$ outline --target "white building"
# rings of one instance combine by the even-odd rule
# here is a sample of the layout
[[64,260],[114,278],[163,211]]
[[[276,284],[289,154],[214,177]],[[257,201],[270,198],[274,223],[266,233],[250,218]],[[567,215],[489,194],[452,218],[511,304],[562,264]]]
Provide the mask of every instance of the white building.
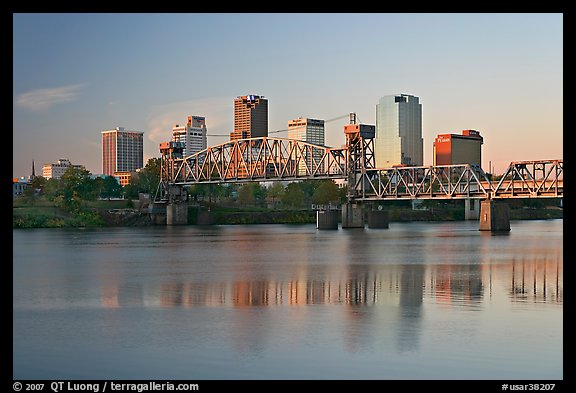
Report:
[[390,168],[398,165],[419,166],[423,165],[422,111],[422,107],[417,96],[403,94],[383,96],[376,106],[376,135],[374,140],[375,164],[377,168]]
[[[289,121],[288,124],[288,138],[304,141],[306,142],[323,146],[325,145],[325,124],[324,120],[305,118],[300,117]],[[310,166],[312,157],[305,157],[305,162],[300,162],[299,167],[299,174],[306,174],[306,165]],[[321,160],[321,153],[319,149],[318,151],[313,153],[314,158],[317,160]]]
[[186,125],[181,126],[177,124],[172,128],[173,136],[173,141],[178,142],[184,142],[184,149],[183,153],[185,157],[196,153],[207,148],[207,130],[205,122],[205,117],[195,116],[188,116]]
[[56,179],[60,179],[67,169],[71,167],[78,169],[84,169],[84,165],[74,165],[67,159],[59,159],[57,163],[48,164],[44,164],[42,171],[42,176],[47,179],[51,179],[52,178]]

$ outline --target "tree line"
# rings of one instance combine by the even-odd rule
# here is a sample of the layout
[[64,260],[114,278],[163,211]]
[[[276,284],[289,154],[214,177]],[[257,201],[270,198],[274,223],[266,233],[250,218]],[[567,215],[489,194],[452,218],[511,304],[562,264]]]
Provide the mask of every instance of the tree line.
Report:
[[[29,204],[34,204],[34,198],[39,194],[51,201],[57,206],[73,212],[82,210],[82,201],[91,201],[99,199],[123,198],[129,201],[139,198],[139,193],[150,194],[153,198],[157,190],[160,178],[160,158],[150,158],[143,169],[133,174],[128,185],[121,186],[113,176],[95,177],[88,170],[71,167],[58,179],[53,178],[49,179],[39,176],[33,179],[30,186],[24,192],[23,197],[28,199]],[[236,183],[222,184],[202,184],[192,185],[187,189],[190,201],[201,203],[218,203],[243,207],[256,206],[278,208],[305,208],[313,204],[337,204],[346,201],[346,188],[340,188],[331,180],[306,180],[295,182],[280,182],[276,181],[265,185],[255,182],[240,184]]]

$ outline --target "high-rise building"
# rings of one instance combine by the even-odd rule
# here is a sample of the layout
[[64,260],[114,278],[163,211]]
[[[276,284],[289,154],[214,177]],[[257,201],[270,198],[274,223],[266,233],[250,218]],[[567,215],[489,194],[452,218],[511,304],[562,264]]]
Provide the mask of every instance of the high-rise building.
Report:
[[234,130],[230,135],[231,140],[251,138],[262,137],[268,136],[268,101],[264,96],[252,95],[239,96],[234,99]]
[[445,165],[468,164],[481,166],[481,147],[483,143],[483,138],[477,130],[463,130],[461,135],[455,134],[440,134],[435,138],[433,146],[433,165]]
[[419,101],[419,97],[405,94],[382,96],[376,106],[376,136],[374,140],[375,164],[377,168],[389,168],[395,166],[423,166],[422,110],[422,106]]
[[42,170],[42,176],[46,179],[60,179],[67,169],[71,167],[78,169],[82,169],[86,168],[82,165],[74,165],[67,159],[59,159],[56,163],[44,164]]
[[[309,118],[300,118],[302,117],[288,121],[288,138],[291,139],[301,140],[306,142],[323,146],[325,143],[325,131],[324,120],[313,119]],[[299,174],[306,174],[306,166],[311,167],[312,157],[305,157],[305,161],[299,163]],[[322,156],[322,152],[319,150],[312,152],[312,155],[316,161],[320,160]],[[306,156],[307,152],[304,153]]]
[[143,167],[143,132],[135,131],[127,131],[122,127],[116,127],[114,130],[102,131],[102,170],[104,175],[114,176],[114,172],[131,172]]
[[189,156],[207,148],[207,130],[205,121],[205,117],[195,116],[188,116],[186,125],[181,126],[177,124],[173,127],[173,141],[178,142],[184,142],[184,147],[183,156]]

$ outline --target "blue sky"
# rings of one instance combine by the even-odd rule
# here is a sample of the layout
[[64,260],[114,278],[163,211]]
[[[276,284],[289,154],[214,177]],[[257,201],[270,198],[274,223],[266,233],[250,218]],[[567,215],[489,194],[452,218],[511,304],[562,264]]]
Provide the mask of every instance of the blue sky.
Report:
[[[432,144],[436,134],[459,133],[464,129],[478,129],[484,138],[482,167],[487,171],[490,162],[498,174],[513,160],[563,159],[563,15],[559,13],[479,13],[365,14],[357,13],[263,14],[78,13],[51,14],[15,13],[13,17],[13,176],[29,176],[33,159],[39,174],[43,165],[65,157],[95,173],[101,173],[101,132],[118,126],[144,132],[144,158],[159,157],[158,144],[170,139],[172,125],[184,123],[188,115],[206,116],[209,146],[224,142],[233,126],[233,98],[245,94],[263,95],[269,99],[269,131],[286,129],[288,120],[301,116],[330,120],[355,111],[362,122],[375,125],[375,105],[383,95],[403,93],[419,96],[423,111],[424,165],[432,165]],[[337,146],[344,144],[343,119],[326,123],[326,145]]]

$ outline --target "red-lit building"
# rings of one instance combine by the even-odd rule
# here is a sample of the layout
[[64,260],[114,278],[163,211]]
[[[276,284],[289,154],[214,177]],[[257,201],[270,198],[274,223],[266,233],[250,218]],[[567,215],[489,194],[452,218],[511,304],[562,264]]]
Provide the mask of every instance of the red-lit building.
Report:
[[481,166],[481,147],[483,143],[483,138],[477,130],[463,130],[461,135],[457,134],[440,134],[435,138],[433,146],[433,165],[445,165],[468,164]]

